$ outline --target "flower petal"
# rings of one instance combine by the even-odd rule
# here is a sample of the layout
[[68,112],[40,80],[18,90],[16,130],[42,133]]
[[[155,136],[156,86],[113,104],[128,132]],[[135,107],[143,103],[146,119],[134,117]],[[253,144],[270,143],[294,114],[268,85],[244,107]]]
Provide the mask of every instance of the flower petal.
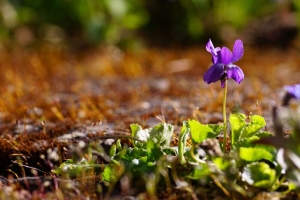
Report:
[[221,78],[224,73],[224,65],[222,64],[215,64],[211,66],[206,73],[205,73],[203,78],[206,83],[209,84],[213,82],[216,82],[221,79]]
[[300,84],[296,84],[291,86],[286,86],[284,87],[285,91],[295,98],[299,100],[300,100]]
[[206,50],[210,53],[212,54],[212,60],[213,64],[215,64],[219,61],[218,60],[217,52],[220,51],[220,47],[218,47],[214,48],[214,46],[211,40],[209,39],[208,43],[206,45]]
[[214,46],[211,40],[210,38],[206,45],[206,49],[209,53],[213,54],[211,53],[214,52]]
[[244,74],[242,70],[236,65],[234,65],[230,64],[232,65],[227,65],[226,74],[227,72],[227,77],[233,79],[238,83],[240,83],[244,78]]
[[232,57],[233,56],[231,51],[226,47],[222,47],[221,51],[219,53],[218,51],[219,61],[222,63],[226,65],[231,63]]
[[236,62],[241,59],[244,53],[244,51],[243,42],[240,40],[236,40],[234,44],[233,51],[233,56],[231,62],[232,63]]
[[212,63],[215,64],[220,63],[218,59],[218,58],[217,54],[215,57],[213,54],[212,59]]

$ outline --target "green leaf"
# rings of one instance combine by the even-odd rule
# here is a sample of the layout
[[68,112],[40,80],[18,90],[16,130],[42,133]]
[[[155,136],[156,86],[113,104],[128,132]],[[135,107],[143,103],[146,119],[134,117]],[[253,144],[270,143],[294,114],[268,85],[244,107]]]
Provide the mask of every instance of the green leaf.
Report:
[[260,128],[264,128],[262,127],[266,126],[266,122],[264,118],[259,115],[251,115],[253,116],[249,116],[251,123],[252,124],[260,126]]
[[[155,144],[151,146],[156,147],[170,147],[170,145],[174,130],[174,126],[171,125],[171,124],[161,123],[157,125],[150,129],[145,129],[143,130],[141,126],[137,124],[131,124],[130,127],[132,132],[132,136],[137,139],[147,142],[150,142]],[[137,147],[142,147],[146,148],[147,147],[151,147],[149,145],[136,141],[134,141],[134,145]]]
[[122,151],[123,149],[121,144],[121,140],[119,138],[116,143],[116,147],[118,151]]
[[204,125],[195,120],[188,120],[188,125],[190,129],[191,134],[191,138],[194,144],[195,143],[200,143],[208,138],[213,138],[217,136],[214,132],[212,128],[207,125]]
[[118,160],[118,158],[122,159],[123,160],[132,160],[136,158],[137,159],[139,159],[141,157],[147,156],[149,155],[149,151],[147,149],[134,147],[134,148],[129,147],[125,152],[121,152],[121,153],[116,155],[114,158],[114,159]]
[[172,124],[160,123],[162,124],[159,124],[154,127],[149,131],[150,137],[149,139],[153,141],[156,145],[156,146],[165,147],[170,147],[170,145],[174,130],[174,126],[170,125]]
[[224,125],[222,124],[208,124],[209,127],[212,128],[213,132],[214,132],[213,136],[211,135],[210,134],[209,138],[214,138],[218,136],[223,130],[224,129]]
[[231,114],[229,121],[230,121],[231,129],[231,141],[233,146],[235,146],[237,141],[257,135],[262,128],[266,126],[266,123],[264,118],[258,115],[249,116],[249,118],[250,122],[248,124],[246,121],[246,116],[243,114],[238,113],[236,114]]
[[[254,136],[246,138],[239,139],[235,144],[232,149],[235,150],[240,148],[241,147],[253,147],[258,146],[255,143],[255,141],[257,141],[262,138],[267,137],[273,136],[274,135],[268,132],[259,132],[254,135]],[[268,145],[262,145],[265,146],[267,149],[268,147],[274,149],[272,146]]]
[[[132,137],[146,142],[149,138],[150,137],[149,130],[147,129],[143,130],[141,126],[137,124],[131,124],[130,126],[132,134]],[[145,144],[137,141],[134,141],[133,144],[138,147],[143,147],[144,145]]]
[[225,170],[230,164],[230,161],[223,160],[225,159],[221,157],[217,157],[213,159],[213,163],[217,166],[217,168],[221,170]]
[[117,149],[116,144],[112,144],[114,145],[111,145],[109,152],[109,156],[111,157],[115,156],[116,152]]
[[113,182],[115,179],[114,174],[112,168],[113,167],[109,165],[105,167],[103,172],[102,173],[102,180],[104,181]]
[[234,146],[233,150],[239,149],[241,147],[251,147],[256,146],[252,143],[259,140],[260,139],[259,137],[255,135],[256,136],[254,136],[247,138],[243,138],[237,141],[236,142]]
[[242,174],[242,178],[249,184],[258,187],[265,188],[269,188],[275,183],[276,179],[276,172],[273,168],[272,170],[269,165],[265,163],[261,162],[256,162],[254,163],[253,163],[246,165]]
[[250,123],[246,125],[242,131],[240,138],[249,137],[253,136],[256,133],[261,129],[266,126],[266,123],[264,118],[258,115],[252,115],[254,116],[249,116],[250,122]]
[[135,138],[137,134],[138,131],[142,129],[142,127],[140,125],[136,124],[130,124],[131,131],[132,133],[132,137],[134,137]]
[[264,131],[260,132],[258,132],[258,133],[254,135],[260,138],[267,137],[275,136],[272,134],[272,133]]
[[231,114],[229,120],[231,127],[231,143],[234,145],[237,140],[239,139],[243,129],[246,123],[245,121],[246,117],[244,114],[237,113],[235,114]]
[[164,155],[164,153],[161,148],[157,147],[149,149],[143,148],[134,147],[134,148],[129,147],[128,149],[122,151],[115,155],[113,159],[119,162],[119,163],[123,163],[127,172],[131,172],[134,177],[139,176],[144,173],[149,173],[153,171],[155,169],[156,165],[155,166],[156,161],[160,159],[160,157]]
[[239,152],[240,158],[246,161],[251,161],[249,162],[257,161],[263,159],[269,160],[269,161],[273,162],[275,159],[276,152],[276,148],[274,146],[268,145],[259,144],[255,144],[255,141],[257,141],[261,138],[269,136],[273,134],[266,132],[260,132],[249,138],[244,138],[237,141],[231,150]]
[[254,161],[258,161],[262,159],[265,159],[271,161],[271,162],[275,160],[275,149],[270,146],[271,147],[260,145],[259,146],[251,147],[240,147],[239,152],[241,159],[246,160],[244,161],[249,161],[253,162]]

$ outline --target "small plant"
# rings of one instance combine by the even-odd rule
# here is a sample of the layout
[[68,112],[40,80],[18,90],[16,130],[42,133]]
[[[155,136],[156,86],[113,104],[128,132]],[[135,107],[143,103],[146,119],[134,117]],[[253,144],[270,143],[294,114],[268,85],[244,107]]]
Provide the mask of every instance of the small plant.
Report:
[[[239,84],[244,78],[244,73],[239,67],[233,64],[243,57],[244,50],[242,40],[236,40],[233,49],[233,53],[227,48],[214,47],[210,39],[206,46],[207,51],[211,53],[213,65],[204,75],[204,81],[209,84],[220,80],[224,93],[223,110],[224,124],[205,124],[193,119],[183,121],[179,135],[178,141],[174,143],[173,139],[176,134],[174,126],[165,122],[146,129],[137,124],[130,124],[131,135],[119,136],[119,139],[127,138],[128,143],[123,143],[119,140],[110,147],[109,152],[105,152],[98,142],[89,143],[82,154],[64,162],[53,173],[65,177],[78,177],[84,175],[97,174],[101,175],[101,179],[108,188],[105,198],[108,199],[117,183],[124,179],[144,184],[143,188],[140,184],[137,188],[146,190],[150,198],[157,198],[159,188],[164,188],[170,195],[173,190],[185,190],[193,197],[201,196],[201,185],[211,188],[218,187],[223,194],[232,199],[252,198],[264,191],[269,191],[283,196],[300,185],[300,152],[298,143],[300,126],[299,110],[293,111],[288,108],[289,103],[292,98],[300,99],[299,91],[299,85],[285,87],[287,93],[283,101],[283,106],[282,110],[273,109],[274,123],[276,136],[269,132],[265,131],[266,121],[261,115],[247,115],[240,113],[233,113],[229,115],[230,141],[227,140],[226,100],[228,79],[233,79]],[[282,137],[283,123],[289,124],[293,130],[289,140]],[[107,163],[97,163],[97,155],[108,155]],[[230,142],[230,148],[226,148]]]
[[236,62],[241,59],[244,53],[243,42],[240,40],[236,40],[233,49],[233,53],[226,47],[221,47],[223,48],[217,47],[215,48],[211,40],[209,40],[206,46],[206,50],[212,54],[212,60],[213,64],[205,74],[203,78],[205,82],[209,84],[213,82],[221,81],[221,85],[224,89],[223,106],[223,117],[224,123],[223,136],[224,134],[223,141],[223,149],[226,149],[227,141],[227,131],[226,108],[226,101],[227,95],[228,79],[234,79],[239,84],[244,78],[244,74],[242,70],[237,66],[232,63]]

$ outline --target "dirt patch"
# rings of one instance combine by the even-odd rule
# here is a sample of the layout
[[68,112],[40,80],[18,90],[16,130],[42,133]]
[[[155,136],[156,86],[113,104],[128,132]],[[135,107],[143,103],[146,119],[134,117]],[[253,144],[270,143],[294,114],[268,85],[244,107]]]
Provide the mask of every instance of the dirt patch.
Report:
[[[1,70],[0,79],[1,88],[0,109],[0,157],[1,176],[5,178],[10,177],[14,179],[37,176],[49,176],[54,167],[70,156],[70,145],[81,140],[87,141],[92,138],[109,134],[129,134],[129,123],[140,123],[144,128],[156,124],[161,120],[175,125],[175,132],[179,133],[176,126],[180,126],[183,120],[194,118],[204,123],[214,123],[221,122],[222,95],[220,83],[208,85],[203,81],[202,76],[210,65],[210,55],[201,48],[183,49],[156,49],[144,50],[138,53],[126,53],[116,48],[108,48],[89,50],[84,53],[75,53],[61,48],[48,46],[38,50],[31,50],[17,49],[0,52],[0,66]],[[262,114],[267,120],[267,129],[271,129],[269,110],[271,105],[280,103],[283,85],[297,83],[299,79],[299,54],[297,50],[282,51],[271,49],[256,50],[246,47],[245,54],[242,60],[237,63],[245,72],[245,80],[239,85],[230,81],[228,94],[228,111],[237,111],[245,113]],[[47,157],[52,150],[60,154],[60,159],[50,165]],[[37,175],[31,172],[34,168],[38,171]]]

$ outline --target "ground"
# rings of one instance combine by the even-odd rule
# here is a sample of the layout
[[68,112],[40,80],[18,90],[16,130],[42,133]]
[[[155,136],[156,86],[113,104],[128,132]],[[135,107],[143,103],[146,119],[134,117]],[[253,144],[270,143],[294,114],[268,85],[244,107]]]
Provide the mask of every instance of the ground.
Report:
[[[66,158],[70,157],[70,145],[80,140],[88,141],[92,138],[108,134],[129,134],[129,125],[136,122],[144,127],[152,126],[163,120],[175,125],[175,132],[179,134],[176,125],[180,126],[184,120],[193,118],[205,123],[215,123],[222,122],[222,107],[223,93],[219,82],[208,85],[203,81],[203,75],[211,64],[210,54],[203,47],[164,49],[149,49],[136,52],[124,52],[114,46],[108,46],[96,49],[70,50],[63,47],[45,45],[37,49],[29,49],[13,48],[9,50],[3,50],[0,54],[0,82],[1,86],[0,111],[0,153],[1,159],[0,166],[3,183],[7,183],[7,178],[21,182],[31,177],[51,175],[51,170]],[[229,81],[228,104],[228,113],[237,110],[246,114],[260,114],[267,119],[267,129],[272,132],[272,124],[270,118],[271,105],[280,105],[284,85],[298,83],[300,75],[299,68],[300,59],[298,50],[294,49],[283,50],[277,49],[258,49],[246,45],[244,57],[236,64],[243,69],[245,76],[243,82],[239,85],[233,81]],[[48,156],[51,151],[57,152],[60,156],[59,162],[49,163]],[[31,173],[31,169],[38,169],[38,174]],[[175,135],[173,143],[177,141]]]

